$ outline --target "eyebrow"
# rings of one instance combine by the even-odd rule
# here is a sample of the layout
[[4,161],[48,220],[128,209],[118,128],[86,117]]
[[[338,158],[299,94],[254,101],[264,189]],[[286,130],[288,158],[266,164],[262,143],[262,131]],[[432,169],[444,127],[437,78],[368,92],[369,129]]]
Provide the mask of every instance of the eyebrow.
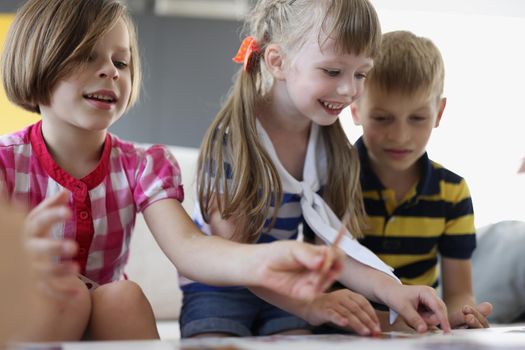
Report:
[[418,107],[418,108],[413,111],[415,112],[420,112],[427,111],[429,110],[429,106],[427,105],[423,105],[425,106]]
[[374,113],[378,113],[387,114],[389,115],[392,114],[392,113],[382,108],[373,107],[370,111]]
[[116,51],[120,53],[127,53],[131,54],[131,49],[130,47],[118,46],[117,48],[116,46]]
[[372,69],[374,66],[373,62],[364,64],[361,66],[359,67],[362,67],[366,69]]
[[[325,65],[332,65],[330,64],[338,65],[347,66],[346,62],[345,61],[337,58],[325,58],[321,60],[319,60],[318,64]],[[368,62],[363,64],[356,67],[356,68],[361,69],[372,69],[374,65],[373,62]]]

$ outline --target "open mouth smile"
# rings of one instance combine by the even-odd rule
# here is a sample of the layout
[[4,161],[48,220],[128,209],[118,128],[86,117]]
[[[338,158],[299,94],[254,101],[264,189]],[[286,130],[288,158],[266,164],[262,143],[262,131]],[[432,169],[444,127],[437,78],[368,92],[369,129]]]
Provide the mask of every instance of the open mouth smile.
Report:
[[319,100],[320,103],[327,113],[331,114],[332,115],[339,115],[343,109],[347,106],[346,104],[331,102]]

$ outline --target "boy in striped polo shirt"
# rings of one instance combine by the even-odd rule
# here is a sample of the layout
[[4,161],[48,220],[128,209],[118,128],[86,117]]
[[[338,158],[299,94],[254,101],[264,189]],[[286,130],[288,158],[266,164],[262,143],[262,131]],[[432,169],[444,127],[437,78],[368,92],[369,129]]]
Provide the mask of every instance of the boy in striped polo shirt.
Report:
[[[384,34],[380,52],[374,63],[374,68],[368,76],[364,94],[352,107],[352,115],[355,124],[363,127],[363,136],[356,142],[361,164],[361,181],[366,211],[370,219],[361,242],[395,269],[395,274],[406,284],[438,287],[438,260],[441,265],[441,281],[444,301],[447,305],[451,327],[488,328],[487,318],[493,307],[488,303],[476,304],[472,288],[470,259],[476,244],[473,209],[468,187],[464,179],[429,159],[425,150],[433,128],[438,127],[446,104],[446,98],[442,97],[444,81],[444,63],[437,47],[429,40],[404,31],[398,31]],[[394,329],[402,329],[405,325],[398,323]]]

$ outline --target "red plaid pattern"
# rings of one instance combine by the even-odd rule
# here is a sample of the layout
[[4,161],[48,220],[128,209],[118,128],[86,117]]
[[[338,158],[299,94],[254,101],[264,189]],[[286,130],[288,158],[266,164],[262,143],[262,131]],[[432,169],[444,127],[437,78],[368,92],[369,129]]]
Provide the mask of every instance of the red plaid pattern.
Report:
[[73,212],[72,218],[63,224],[53,228],[52,236],[56,238],[68,238],[76,240],[79,245],[79,251],[75,260],[79,262],[82,274],[101,285],[122,278],[129,253],[129,244],[137,212],[141,212],[152,203],[167,198],[173,198],[182,202],[184,195],[179,167],[175,159],[164,146],[155,145],[145,149],[131,143],[125,142],[108,133],[100,161],[96,169],[82,179],[75,179],[56,164],[47,150],[41,132],[41,121],[16,133],[0,137],[0,192],[4,191],[13,199],[32,209],[46,198],[64,190],[70,191],[69,205]]

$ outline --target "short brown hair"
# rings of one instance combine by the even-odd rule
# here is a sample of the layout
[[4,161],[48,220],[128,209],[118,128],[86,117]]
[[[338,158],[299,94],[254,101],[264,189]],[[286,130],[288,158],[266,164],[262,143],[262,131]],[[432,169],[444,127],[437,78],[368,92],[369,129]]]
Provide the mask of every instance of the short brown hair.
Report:
[[39,105],[49,103],[53,89],[58,81],[85,62],[99,39],[112,28],[119,19],[123,19],[129,31],[131,55],[130,65],[132,88],[128,108],[137,100],[140,88],[140,63],[136,33],[131,17],[123,4],[116,0],[29,0],[18,10],[7,37],[2,58],[2,72],[4,89],[9,100],[15,104],[29,111],[39,113]]
[[412,94],[424,90],[428,90],[429,94],[436,94],[439,98],[443,94],[444,80],[445,73],[443,60],[438,48],[434,44],[431,40],[423,37],[419,37],[408,31],[394,31],[383,35],[380,50],[374,61],[374,67],[368,75],[366,84],[386,92],[400,92],[406,94]]

